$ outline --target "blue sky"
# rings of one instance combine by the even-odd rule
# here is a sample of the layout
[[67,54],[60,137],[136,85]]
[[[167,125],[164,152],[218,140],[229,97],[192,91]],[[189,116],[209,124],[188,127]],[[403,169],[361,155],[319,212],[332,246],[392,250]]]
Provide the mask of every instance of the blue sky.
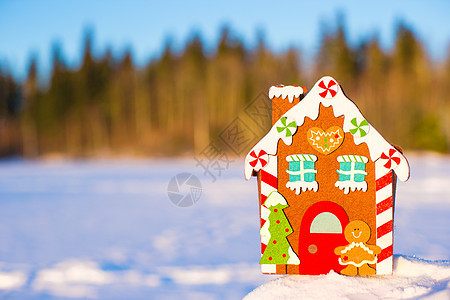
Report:
[[131,48],[137,65],[143,65],[160,52],[165,39],[170,36],[176,46],[181,47],[195,30],[201,32],[205,42],[212,46],[217,39],[219,30],[223,24],[229,24],[235,33],[244,40],[247,46],[254,46],[256,33],[263,30],[268,45],[277,52],[292,46],[297,46],[307,54],[312,54],[317,50],[321,26],[332,26],[336,24],[337,12],[341,12],[345,17],[345,23],[350,42],[355,44],[364,39],[377,34],[384,48],[389,49],[393,42],[396,25],[401,19],[411,26],[435,59],[445,58],[450,41],[450,1],[388,1],[384,0],[374,1],[253,1],[224,1],[216,3],[212,1],[128,1],[110,0],[106,1],[72,0],[59,1],[54,0],[27,1],[23,0],[0,0],[0,66],[9,69],[17,78],[24,78],[31,54],[37,56],[41,73],[47,72],[50,68],[51,46],[58,42],[61,46],[66,59],[72,66],[80,62],[83,32],[88,28],[93,28],[95,40],[94,46],[96,53],[100,53],[110,46],[116,55],[120,55],[127,48]]

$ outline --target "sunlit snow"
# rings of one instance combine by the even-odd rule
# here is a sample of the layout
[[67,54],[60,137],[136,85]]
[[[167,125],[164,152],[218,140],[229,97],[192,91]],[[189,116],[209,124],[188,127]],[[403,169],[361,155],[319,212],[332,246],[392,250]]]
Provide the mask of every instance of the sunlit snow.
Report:
[[[256,180],[244,181],[243,162],[237,159],[213,181],[193,160],[174,159],[156,160],[33,161],[5,160],[0,162],[0,298],[29,299],[93,298],[106,299],[240,299],[253,290],[248,299],[260,299],[260,291],[275,290],[280,295],[293,295],[305,290],[333,296],[348,299],[398,298],[439,297],[446,299],[449,290],[450,272],[450,158],[446,156],[407,154],[411,165],[411,181],[398,183],[395,216],[394,240],[395,268],[393,277],[371,278],[350,278],[333,273],[317,277],[299,276],[282,277],[262,275],[258,264],[260,257],[259,223]],[[199,178],[202,185],[202,195],[198,202],[189,207],[177,207],[168,198],[167,187],[171,178],[181,172],[191,173]],[[349,286],[347,290],[335,290],[335,284]]]

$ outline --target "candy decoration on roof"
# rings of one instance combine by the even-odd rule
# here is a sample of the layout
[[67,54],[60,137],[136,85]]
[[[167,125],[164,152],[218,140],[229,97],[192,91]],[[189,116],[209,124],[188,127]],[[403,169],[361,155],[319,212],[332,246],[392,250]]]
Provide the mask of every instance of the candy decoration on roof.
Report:
[[278,133],[283,133],[281,132],[285,131],[285,137],[289,137],[293,135],[295,132],[297,128],[295,121],[290,121],[288,124],[287,117],[283,117],[280,119],[281,125],[282,126],[277,126],[277,129]]
[[337,94],[338,87],[336,82],[335,81],[331,79],[326,86],[324,80],[321,81],[318,86],[322,89],[322,92],[319,93],[320,96],[327,99],[332,98]]
[[255,169],[260,169],[266,166],[268,162],[269,157],[265,150],[260,150],[258,154],[257,155],[254,149],[250,154],[251,157],[256,158],[248,163]]
[[388,169],[390,169],[394,168],[400,164],[401,160],[401,159],[398,153],[395,149],[391,148],[391,150],[390,148],[387,155],[384,151],[381,155],[380,158],[383,162],[383,166]]
[[367,121],[367,120],[361,118],[355,117],[349,122],[353,125],[349,130],[352,135],[356,137],[363,137],[367,135],[369,131],[370,127],[368,122]]

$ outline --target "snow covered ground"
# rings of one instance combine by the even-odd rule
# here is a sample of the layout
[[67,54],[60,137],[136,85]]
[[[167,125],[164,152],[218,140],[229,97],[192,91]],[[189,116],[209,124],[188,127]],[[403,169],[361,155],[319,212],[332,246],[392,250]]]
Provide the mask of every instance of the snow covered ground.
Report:
[[426,299],[439,299],[446,300],[450,299],[450,261],[433,262],[396,256],[394,260],[394,271],[392,276],[373,278],[358,277],[354,278],[346,277],[333,272],[327,275],[313,276],[286,276],[266,283],[256,289],[246,296],[244,300],[277,299],[298,299],[299,295],[304,299],[368,299],[415,299],[419,298]]
[[[259,299],[262,292],[274,287],[281,293],[307,293],[320,287],[321,292],[345,299],[402,298],[414,298],[425,296],[448,299],[450,287],[450,157],[433,155],[407,155],[411,164],[411,180],[406,183],[399,182],[395,214],[394,251],[397,255],[395,261],[395,276],[388,278],[349,278],[334,274],[316,277],[291,276],[282,278],[260,274],[258,262],[260,255],[256,180],[244,181],[242,161],[236,160],[213,181],[193,160],[169,159],[164,160],[76,161],[34,161],[10,160],[0,161],[0,299],[59,299],[72,298],[131,299],[240,299],[259,286],[248,298]],[[194,205],[186,207],[175,206],[168,196],[168,185],[173,176],[184,172],[191,173],[199,178],[202,188],[200,197]],[[184,186],[179,193],[190,192]],[[347,288],[336,290],[336,286]]]

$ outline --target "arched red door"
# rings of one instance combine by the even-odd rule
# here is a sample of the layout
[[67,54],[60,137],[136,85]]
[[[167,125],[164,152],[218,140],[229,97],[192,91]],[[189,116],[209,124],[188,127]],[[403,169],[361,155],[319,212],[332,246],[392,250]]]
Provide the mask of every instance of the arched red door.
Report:
[[298,254],[300,261],[299,270],[301,274],[308,274],[312,275],[321,274],[327,274],[331,270],[338,272],[342,270],[344,266],[341,266],[338,261],[338,256],[333,253],[336,247],[348,244],[345,239],[344,232],[345,227],[349,222],[348,217],[343,208],[334,202],[326,201],[322,201],[312,205],[306,212],[301,222],[299,244]]

